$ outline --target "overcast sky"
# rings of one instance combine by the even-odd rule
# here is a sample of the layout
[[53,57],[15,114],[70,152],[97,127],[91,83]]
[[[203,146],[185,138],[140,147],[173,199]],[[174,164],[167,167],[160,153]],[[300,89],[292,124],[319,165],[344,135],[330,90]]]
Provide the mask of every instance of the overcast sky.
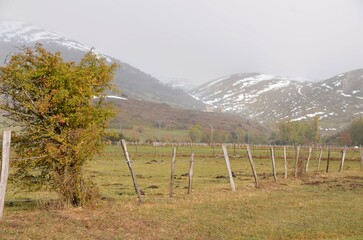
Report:
[[318,80],[330,77],[341,72],[363,67],[363,0],[177,0],[61,0],[56,1],[46,0],[0,0],[0,18],[27,22],[65,35],[119,59],[163,80],[179,79],[193,83],[202,83],[228,74],[250,72],[297,76]]

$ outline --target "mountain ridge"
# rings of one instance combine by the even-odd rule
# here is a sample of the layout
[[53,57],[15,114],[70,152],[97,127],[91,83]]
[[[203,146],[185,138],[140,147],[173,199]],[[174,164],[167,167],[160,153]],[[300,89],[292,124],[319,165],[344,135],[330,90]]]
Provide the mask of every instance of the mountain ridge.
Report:
[[323,122],[323,126],[322,130],[329,131],[335,131],[341,128],[355,117],[363,115],[363,69],[359,69],[348,72],[339,74],[328,79],[318,82],[303,82],[279,76],[256,73],[246,73],[229,75],[210,81],[191,91],[191,94],[205,103],[219,109],[252,119],[260,123],[275,124],[280,121],[293,121],[310,119],[316,116]]
[[116,71],[115,76],[114,84],[121,89],[122,93],[127,96],[150,101],[165,103],[175,106],[186,108],[199,109],[204,109],[204,104],[192,97],[182,89],[173,88],[163,83],[154,77],[130,65],[115,58],[105,55],[94,48],[88,47],[77,41],[54,32],[45,30],[39,27],[29,24],[17,21],[0,21],[0,57],[1,63],[6,61],[6,58],[11,54],[18,51],[21,46],[32,47],[36,43],[41,43],[48,51],[55,52],[61,52],[63,58],[68,61],[78,61],[87,52],[91,50],[97,54],[103,57],[109,62],[113,62],[118,63],[121,67]]

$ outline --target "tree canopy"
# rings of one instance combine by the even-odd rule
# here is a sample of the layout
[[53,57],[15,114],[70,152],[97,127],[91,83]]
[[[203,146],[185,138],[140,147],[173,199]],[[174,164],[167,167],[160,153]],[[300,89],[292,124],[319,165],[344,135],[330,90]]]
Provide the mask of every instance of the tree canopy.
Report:
[[319,143],[320,138],[318,123],[318,117],[315,117],[312,122],[303,121],[281,122],[278,125],[279,132],[278,136],[280,144],[296,144]]
[[363,143],[363,120],[361,116],[360,118],[356,119],[338,135],[336,141],[341,144],[348,145],[362,145]]
[[34,48],[24,48],[18,53],[12,56],[5,66],[0,67],[0,92],[1,98],[0,107],[13,124],[20,126],[20,131],[14,139],[14,144],[17,155],[24,160],[14,162],[16,170],[12,177],[33,188],[37,186],[46,186],[56,191],[63,203],[76,205],[80,205],[91,199],[95,189],[90,181],[84,179],[82,172],[84,163],[102,148],[101,140],[108,120],[113,114],[112,108],[105,103],[104,92],[113,88],[111,84],[117,64],[107,64],[105,59],[90,51],[77,63],[64,61],[59,53],[52,53],[45,50],[41,45],[37,44]]
[[202,137],[202,127],[198,124],[196,124],[190,128],[188,133],[191,141],[194,142],[200,142]]

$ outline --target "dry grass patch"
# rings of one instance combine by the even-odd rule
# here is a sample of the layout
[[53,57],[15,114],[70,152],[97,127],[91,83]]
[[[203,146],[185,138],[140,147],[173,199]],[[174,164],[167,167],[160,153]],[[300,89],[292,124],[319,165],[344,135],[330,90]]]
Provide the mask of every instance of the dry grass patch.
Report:
[[[15,194],[9,191],[4,221],[0,222],[0,239],[363,239],[363,204],[363,172],[359,170],[359,163],[347,161],[346,166],[350,168],[341,173],[333,172],[339,168],[339,162],[331,161],[331,173],[313,172],[317,162],[312,161],[311,172],[295,179],[291,175],[293,169],[289,169],[290,176],[286,181],[282,176],[281,161],[277,161],[278,169],[277,184],[273,180],[270,161],[257,159],[260,188],[254,188],[254,182],[247,159],[231,159],[231,165],[235,175],[236,193],[230,190],[224,159],[218,158],[196,158],[195,164],[192,195],[187,194],[187,173],[189,158],[177,157],[174,197],[169,198],[170,157],[151,156],[139,156],[133,163],[145,202],[143,205],[139,205],[127,167],[120,154],[114,157],[104,156],[90,163],[87,174],[99,184],[103,198],[97,205],[81,208],[61,210],[47,205],[44,196],[52,197],[46,193],[38,196],[26,192]],[[31,196],[31,201],[22,206],[10,205],[10,201]],[[40,198],[43,202],[40,206],[35,204]]]

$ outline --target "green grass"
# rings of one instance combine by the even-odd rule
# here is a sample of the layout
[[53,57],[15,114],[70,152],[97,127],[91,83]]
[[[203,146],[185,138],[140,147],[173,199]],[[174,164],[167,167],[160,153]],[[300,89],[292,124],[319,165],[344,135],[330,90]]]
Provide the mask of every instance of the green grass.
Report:
[[[150,147],[138,146],[137,155],[135,146],[129,146],[129,150],[139,186],[143,192],[144,204],[138,205],[131,177],[121,150],[120,146],[108,146],[103,155],[97,157],[86,166],[86,174],[99,185],[103,198],[97,206],[62,210],[46,206],[46,199],[54,199],[54,194],[45,192],[39,193],[30,193],[25,191],[14,193],[12,186],[8,187],[4,220],[0,224],[0,239],[363,239],[363,207],[362,203],[363,191],[363,172],[359,170],[360,161],[347,159],[342,173],[337,173],[341,161],[331,160],[330,173],[317,172],[317,151],[313,152],[308,173],[296,178],[292,177],[294,169],[293,150],[289,149],[289,175],[287,180],[283,179],[283,165],[281,150],[276,150],[277,166],[277,184],[273,180],[270,159],[262,157],[270,155],[268,149],[252,148],[255,163],[260,183],[260,188],[254,188],[254,182],[245,150],[229,148],[232,170],[235,175],[236,193],[230,190],[225,163],[220,148],[213,149],[209,148],[194,147],[195,157],[192,195],[187,194],[187,179],[185,175],[188,171],[189,163],[190,147],[179,147],[175,168],[174,198],[169,198],[169,189],[171,154],[172,147]],[[308,149],[301,149],[301,158],[306,159]],[[340,153],[337,151],[330,154],[338,158]],[[355,158],[359,157],[359,152],[349,156]],[[325,170],[326,158],[320,167]]]
[[[122,129],[121,132],[127,137],[131,138],[135,138],[142,142],[146,142],[144,141],[149,140],[155,141],[157,139],[161,139],[164,141],[174,141],[178,142],[189,141],[188,130],[178,129],[172,129],[149,127],[142,127],[142,131],[138,131],[138,126],[135,127],[131,129]],[[112,129],[115,131],[121,131],[118,129]]]

